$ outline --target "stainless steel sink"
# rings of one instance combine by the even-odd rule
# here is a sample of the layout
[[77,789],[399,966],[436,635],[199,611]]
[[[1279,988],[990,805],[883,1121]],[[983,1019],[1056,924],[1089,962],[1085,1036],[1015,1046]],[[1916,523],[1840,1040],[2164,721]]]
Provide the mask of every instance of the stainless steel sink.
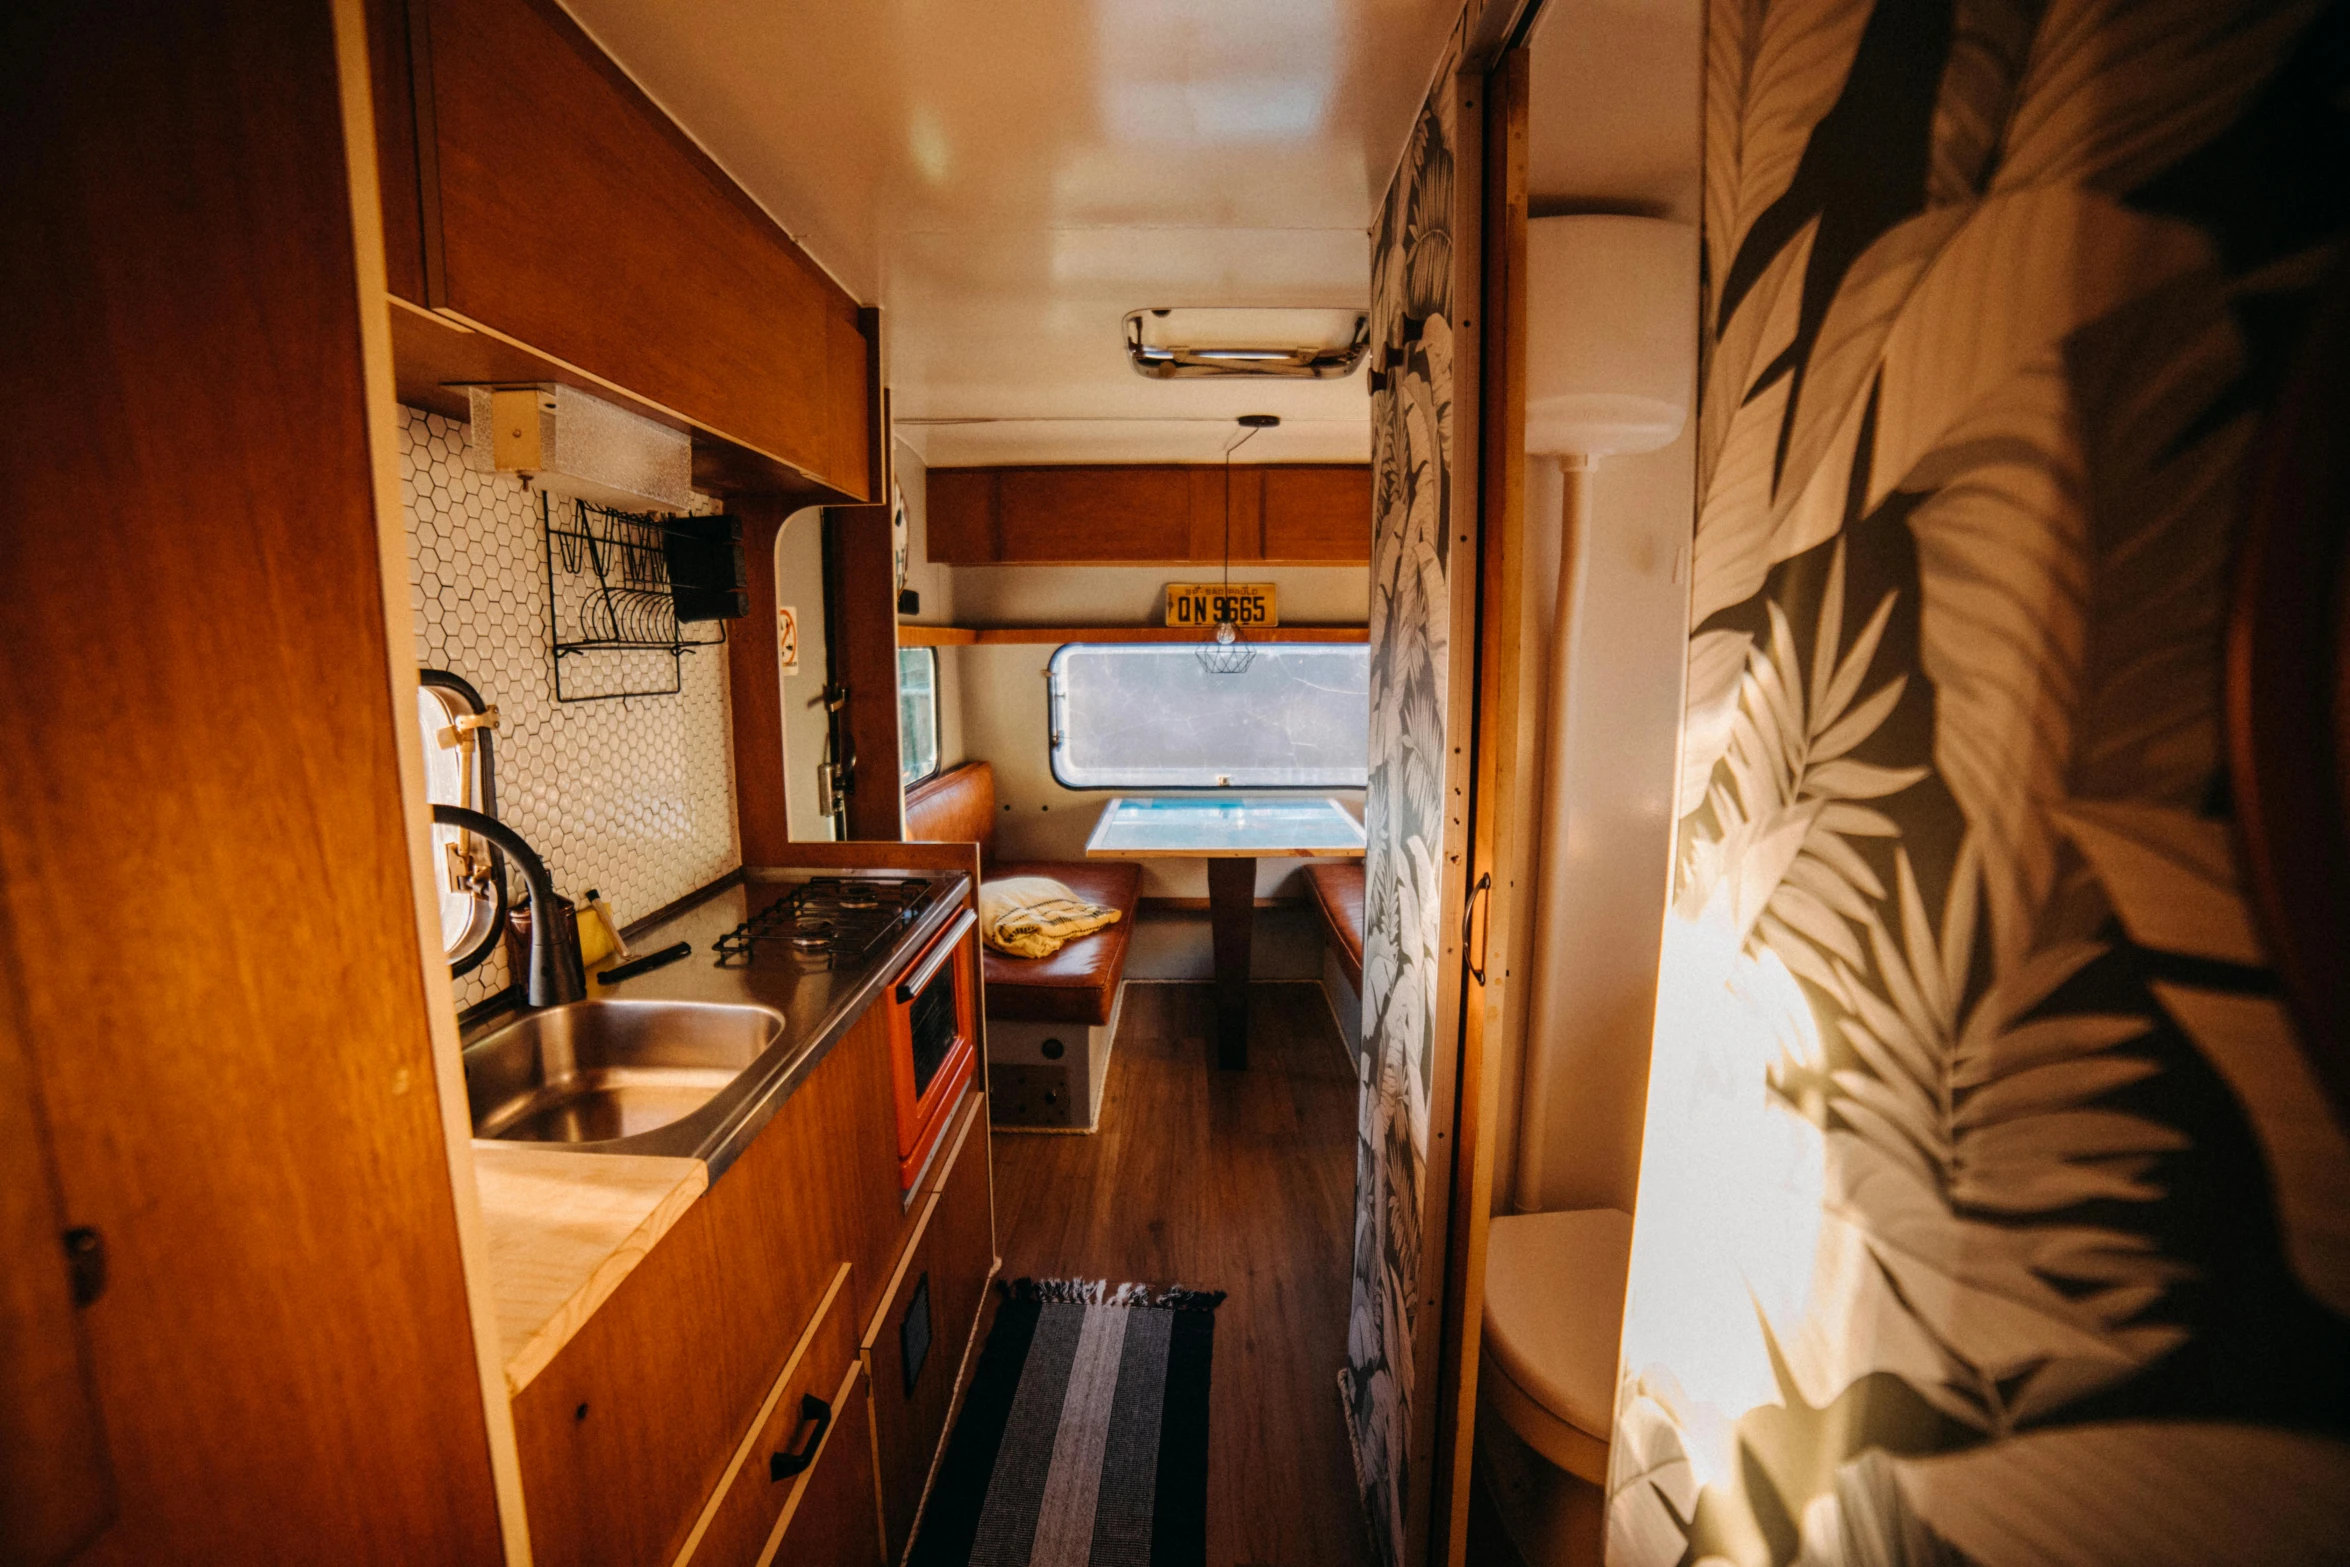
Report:
[[480,1039],[463,1052],[474,1136],[482,1138],[604,1146],[614,1151],[640,1151],[636,1141],[681,1121],[707,1106],[765,1054],[784,1032],[784,1014],[763,1006],[673,1001],[588,1000],[531,1012]]

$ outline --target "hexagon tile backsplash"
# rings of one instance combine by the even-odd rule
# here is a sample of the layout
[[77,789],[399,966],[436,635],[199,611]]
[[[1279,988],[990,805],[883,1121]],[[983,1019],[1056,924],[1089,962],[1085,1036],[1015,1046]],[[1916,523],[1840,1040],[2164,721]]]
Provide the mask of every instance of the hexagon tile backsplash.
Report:
[[[574,897],[599,889],[625,924],[721,876],[739,863],[725,653],[716,647],[686,656],[679,695],[558,704],[554,695],[544,537],[534,496],[512,475],[474,473],[464,466],[465,424],[404,407],[398,465],[419,662],[465,677],[501,712],[495,755],[500,812],[546,859],[559,889]],[[455,984],[460,1008],[487,999],[509,982],[502,952]]]

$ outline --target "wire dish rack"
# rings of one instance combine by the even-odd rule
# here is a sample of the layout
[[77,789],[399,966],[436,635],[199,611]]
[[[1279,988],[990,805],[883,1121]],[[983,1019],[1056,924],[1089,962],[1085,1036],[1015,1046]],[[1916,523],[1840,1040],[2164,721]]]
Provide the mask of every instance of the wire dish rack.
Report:
[[697,648],[724,644],[724,624],[715,622],[716,635],[687,637],[678,618],[665,550],[666,524],[658,516],[625,512],[581,499],[551,497],[542,489],[539,498],[546,549],[551,633],[557,701],[568,703],[678,694],[682,689],[682,659]]

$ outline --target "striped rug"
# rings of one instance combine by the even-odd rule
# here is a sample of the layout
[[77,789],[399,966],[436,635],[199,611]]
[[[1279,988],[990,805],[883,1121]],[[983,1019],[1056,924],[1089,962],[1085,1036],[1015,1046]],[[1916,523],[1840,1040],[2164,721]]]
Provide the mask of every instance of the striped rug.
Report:
[[1204,1567],[1209,1391],[1214,1311],[1224,1294],[1081,1281],[1020,1279],[1007,1288],[920,1523],[908,1567]]

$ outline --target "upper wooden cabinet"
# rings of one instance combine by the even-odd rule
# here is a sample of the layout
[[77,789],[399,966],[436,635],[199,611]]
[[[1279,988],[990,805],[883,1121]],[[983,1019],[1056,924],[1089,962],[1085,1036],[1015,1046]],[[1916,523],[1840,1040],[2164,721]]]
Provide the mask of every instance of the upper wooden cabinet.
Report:
[[[928,559],[944,564],[1206,564],[1220,562],[1225,550],[1226,472],[1221,465],[1103,465],[930,469],[927,484]],[[1232,467],[1229,476],[1230,553],[1234,562],[1360,564],[1368,562],[1371,495],[1369,468],[1362,465],[1250,465]]]
[[551,0],[370,0],[370,32],[390,288],[398,297],[526,349],[738,446],[785,463],[850,499],[874,495],[874,319],[810,260]]

